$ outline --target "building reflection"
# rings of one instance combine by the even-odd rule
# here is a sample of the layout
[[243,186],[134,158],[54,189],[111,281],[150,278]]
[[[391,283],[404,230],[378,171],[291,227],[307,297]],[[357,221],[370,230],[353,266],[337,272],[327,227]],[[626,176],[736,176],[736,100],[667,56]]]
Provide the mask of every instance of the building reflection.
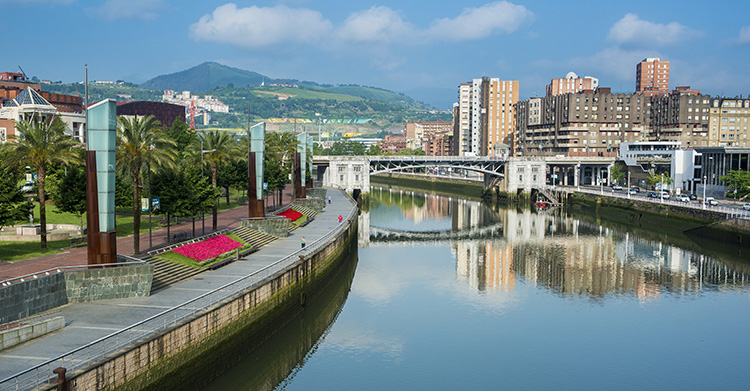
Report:
[[[412,210],[403,212],[408,216],[451,217],[451,231],[478,231],[482,227],[501,223],[502,232],[489,240],[483,238],[450,241],[451,251],[456,260],[456,275],[459,280],[480,291],[513,291],[518,283],[532,284],[563,295],[575,295],[597,298],[612,294],[633,296],[644,302],[658,300],[664,291],[680,293],[719,289],[747,289],[749,285],[747,274],[736,271],[718,260],[696,252],[622,233],[590,223],[566,217],[558,210],[538,212],[530,210],[494,210],[474,201],[413,193],[398,195],[398,190],[386,189],[391,200],[397,196],[403,201],[406,194],[411,200],[400,205]],[[360,224],[360,231],[369,231],[369,223],[366,229]]]

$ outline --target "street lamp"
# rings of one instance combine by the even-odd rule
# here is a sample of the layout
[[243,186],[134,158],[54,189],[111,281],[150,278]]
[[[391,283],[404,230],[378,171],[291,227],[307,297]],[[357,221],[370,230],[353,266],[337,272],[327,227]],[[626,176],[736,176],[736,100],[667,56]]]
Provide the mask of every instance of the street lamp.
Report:
[[705,175],[703,175],[703,209],[707,208],[706,207],[706,184],[707,176]]
[[[204,175],[204,159],[203,157],[205,153],[215,152],[216,150],[217,149],[208,150],[204,150],[203,147],[203,140],[201,140],[201,179],[203,179]],[[205,212],[201,211],[202,233],[202,235],[205,235],[205,222],[204,213]]]
[[627,190],[628,198],[630,198],[630,173],[628,170]]

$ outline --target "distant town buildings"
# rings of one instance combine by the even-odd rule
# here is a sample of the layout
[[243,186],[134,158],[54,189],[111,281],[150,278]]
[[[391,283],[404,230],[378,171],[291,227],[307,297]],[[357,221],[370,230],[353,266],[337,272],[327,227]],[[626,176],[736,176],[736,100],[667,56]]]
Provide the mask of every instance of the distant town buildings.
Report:
[[384,152],[389,152],[395,154],[399,152],[402,149],[406,148],[406,136],[397,134],[386,134],[382,141],[381,140],[378,144]]
[[750,116],[750,98],[725,98],[717,97],[711,99],[707,108],[708,112],[708,141],[707,146],[714,147],[748,147],[748,119]]
[[191,91],[176,92],[172,90],[165,90],[161,100],[164,102],[176,104],[183,106],[187,109],[191,106],[191,102],[195,102],[195,105],[198,110],[196,114],[200,114],[204,111],[225,113],[229,113],[229,106],[223,103],[215,97],[210,95],[206,95],[202,97],[195,95],[191,95]]
[[636,65],[636,81],[635,92],[644,94],[648,96],[665,94],[669,92],[670,65],[670,61],[662,61],[661,58],[646,58]]
[[568,72],[563,79],[552,79],[550,83],[546,88],[546,97],[572,92],[581,92],[587,90],[596,90],[599,85],[599,79],[589,76],[585,76],[581,79],[575,72]]
[[451,142],[453,137],[452,122],[444,121],[423,122],[409,122],[404,125],[403,133],[406,138],[406,147],[420,149],[424,150],[427,155],[434,156],[443,156],[450,155],[451,147]]

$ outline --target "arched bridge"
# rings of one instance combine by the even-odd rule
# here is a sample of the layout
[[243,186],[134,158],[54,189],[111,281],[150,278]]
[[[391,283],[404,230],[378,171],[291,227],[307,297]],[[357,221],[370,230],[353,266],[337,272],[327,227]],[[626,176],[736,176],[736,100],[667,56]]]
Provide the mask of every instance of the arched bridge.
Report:
[[372,226],[370,228],[370,242],[424,242],[454,240],[473,240],[493,238],[503,238],[503,224],[495,224],[493,225],[467,230],[453,231],[449,230],[443,231],[414,231],[396,230]]
[[372,175],[407,169],[427,167],[445,167],[458,168],[478,172],[493,176],[504,177],[504,167],[507,160],[494,157],[486,157],[482,158],[472,157],[444,156],[372,156],[368,157],[369,163],[369,173]]

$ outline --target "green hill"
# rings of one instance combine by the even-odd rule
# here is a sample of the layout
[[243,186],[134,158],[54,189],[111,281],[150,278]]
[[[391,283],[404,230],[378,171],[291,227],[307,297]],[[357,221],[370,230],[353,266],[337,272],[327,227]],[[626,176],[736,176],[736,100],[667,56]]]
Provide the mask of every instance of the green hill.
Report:
[[161,75],[143,83],[139,87],[143,89],[160,90],[164,90],[169,89],[179,91],[189,90],[194,92],[207,91],[217,87],[223,87],[231,84],[237,87],[243,87],[251,85],[260,85],[264,80],[268,83],[272,80],[258,73],[244,70],[227,66],[213,62],[207,62],[186,70],[166,75]]

